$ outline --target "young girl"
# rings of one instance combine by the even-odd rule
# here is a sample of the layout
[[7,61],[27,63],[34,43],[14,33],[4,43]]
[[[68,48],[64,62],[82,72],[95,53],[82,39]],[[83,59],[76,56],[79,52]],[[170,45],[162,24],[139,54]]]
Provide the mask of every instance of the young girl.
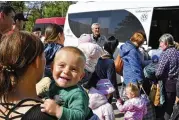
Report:
[[108,101],[109,97],[113,95],[112,94],[115,90],[111,82],[109,81],[111,80],[106,79],[103,79],[99,80],[96,86],[96,88],[93,87],[89,89],[88,96],[89,94],[89,107],[94,111],[92,112],[98,116],[100,120],[113,120],[115,119],[114,114],[113,108],[111,104]]
[[120,112],[124,112],[125,113],[124,118],[124,120],[142,120],[144,116],[147,112],[147,109],[146,102],[143,98],[139,97],[139,90],[137,86],[131,83],[130,82],[126,88],[126,96],[130,99],[128,100],[123,104],[125,105],[122,105],[122,101],[118,100],[116,103],[116,105]]

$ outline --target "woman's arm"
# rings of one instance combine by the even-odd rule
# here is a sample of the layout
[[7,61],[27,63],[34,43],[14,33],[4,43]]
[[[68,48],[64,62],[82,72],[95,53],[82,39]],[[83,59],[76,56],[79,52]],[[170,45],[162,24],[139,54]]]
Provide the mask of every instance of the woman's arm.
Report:
[[162,53],[160,57],[159,62],[157,66],[156,73],[155,74],[158,79],[163,79],[160,77],[165,76],[166,73],[164,72],[166,67],[167,67],[168,62],[168,58],[166,54],[165,56],[165,53]]

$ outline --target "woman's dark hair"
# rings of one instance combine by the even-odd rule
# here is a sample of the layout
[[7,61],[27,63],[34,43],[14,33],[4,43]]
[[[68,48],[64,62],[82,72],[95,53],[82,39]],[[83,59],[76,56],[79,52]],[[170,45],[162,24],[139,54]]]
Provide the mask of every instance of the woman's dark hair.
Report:
[[118,45],[118,39],[117,39],[113,36],[109,37],[108,39],[104,44],[104,49],[112,56],[115,51],[115,50]]
[[52,24],[48,26],[45,30],[45,38],[44,42],[46,43],[57,42],[59,39],[59,35],[58,37],[59,33],[62,34],[63,34],[63,28],[56,24]]
[[38,28],[33,28],[32,32],[39,31],[41,31],[41,28],[37,27]]
[[7,5],[4,5],[0,6],[0,12],[2,12],[7,15],[13,11],[15,14],[15,11],[13,7]]
[[15,32],[7,36],[3,36],[0,43],[0,98],[6,98],[7,95],[14,90],[19,81],[19,77],[23,76],[30,64],[33,63],[37,56],[41,56],[44,50],[44,48],[43,44],[40,39],[36,37],[32,34],[28,32],[22,31],[18,31],[20,32]]

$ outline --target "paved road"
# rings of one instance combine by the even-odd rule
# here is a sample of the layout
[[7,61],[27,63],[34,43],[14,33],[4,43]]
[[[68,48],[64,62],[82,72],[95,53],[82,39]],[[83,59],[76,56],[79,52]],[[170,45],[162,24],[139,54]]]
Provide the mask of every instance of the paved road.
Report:
[[[116,104],[116,100],[114,98],[112,104],[114,110],[115,116],[115,120],[123,120],[124,119],[123,115],[124,116],[121,112],[120,114],[117,108],[115,102]],[[117,74],[116,73],[117,77],[117,83],[121,83],[121,79],[119,75]],[[117,88],[120,89],[120,86]]]
[[112,105],[114,110],[115,116],[115,120],[123,120],[124,119],[123,116],[124,116],[121,112],[120,114],[117,108],[115,103],[117,102],[114,100],[113,99]]

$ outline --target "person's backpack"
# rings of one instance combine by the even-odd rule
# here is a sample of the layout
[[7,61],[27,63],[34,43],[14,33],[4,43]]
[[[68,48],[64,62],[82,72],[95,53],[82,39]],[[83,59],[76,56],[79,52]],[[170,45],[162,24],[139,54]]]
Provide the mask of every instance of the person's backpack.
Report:
[[145,67],[144,68],[143,70],[145,78],[152,79],[152,80],[156,80],[155,71],[157,64],[155,63],[151,63]]
[[123,74],[123,61],[119,54],[118,54],[117,58],[114,60],[116,71],[118,74],[122,76]]

